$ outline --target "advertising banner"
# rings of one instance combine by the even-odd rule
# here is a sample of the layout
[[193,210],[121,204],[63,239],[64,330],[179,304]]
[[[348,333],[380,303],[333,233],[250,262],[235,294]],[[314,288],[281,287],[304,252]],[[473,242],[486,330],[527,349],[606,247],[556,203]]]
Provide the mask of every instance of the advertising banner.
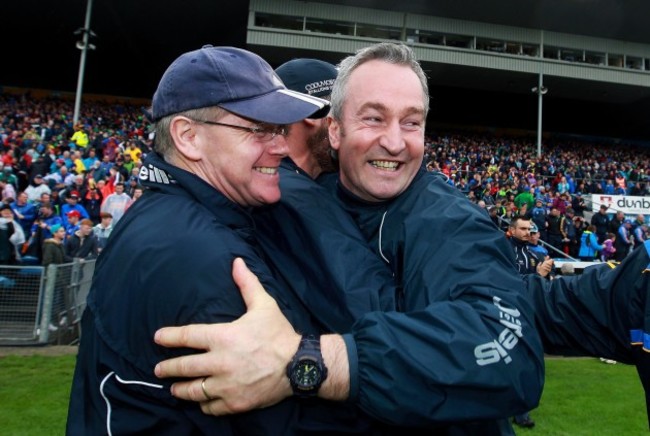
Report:
[[597,212],[602,204],[608,206],[607,212],[614,214],[619,211],[624,212],[625,215],[635,215],[639,214],[650,215],[650,197],[626,196],[599,194],[592,194],[591,197],[592,211]]

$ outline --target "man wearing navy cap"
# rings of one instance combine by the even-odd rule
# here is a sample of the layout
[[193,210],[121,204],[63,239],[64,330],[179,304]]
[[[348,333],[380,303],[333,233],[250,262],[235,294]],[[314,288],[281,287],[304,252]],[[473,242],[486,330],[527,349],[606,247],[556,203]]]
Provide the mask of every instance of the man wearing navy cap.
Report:
[[[306,328],[307,321],[293,314],[298,304],[288,295],[282,295],[256,244],[250,208],[277,202],[280,197],[278,168],[287,151],[287,125],[309,117],[325,116],[329,102],[288,90],[269,65],[255,54],[237,48],[208,46],[179,56],[165,72],[153,97],[151,116],[156,129],[155,152],[149,153],[140,171],[140,181],[148,190],[119,221],[98,261],[82,322],[83,332],[71,394],[67,428],[68,434],[231,434],[235,432],[284,435],[293,411],[291,400],[251,414],[230,418],[215,418],[202,414],[199,405],[179,401],[170,394],[170,382],[157,379],[151,370],[160,360],[188,353],[187,349],[171,350],[154,345],[151,339],[158,328],[168,325],[232,321],[245,313],[245,305],[232,277],[233,263],[238,256],[256,273],[297,329]],[[298,349],[298,340],[288,348]]]
[[[307,118],[292,125],[290,134],[287,138],[290,159],[303,171],[313,179],[317,178],[321,174],[337,170],[331,158],[327,124],[325,118]],[[315,59],[295,59],[277,67],[276,72],[288,88],[306,94],[322,98],[329,99],[332,87],[336,78],[337,71],[334,65]]]
[[[363,410],[381,421],[448,434],[513,434],[512,429],[493,419],[535,407],[543,380],[541,344],[531,323],[533,315],[549,352],[599,353],[636,364],[640,345],[648,341],[643,316],[646,303],[648,254],[650,245],[617,269],[595,268],[585,271],[581,279],[548,281],[534,274],[519,278],[507,242],[486,217],[446,184],[445,178],[422,170],[423,128],[429,101],[425,78],[408,47],[384,43],[360,50],[355,57],[345,59],[333,91],[330,138],[341,155],[341,171],[337,193],[402,286],[397,288],[395,312],[367,314],[353,325],[351,333],[321,336],[321,349],[328,371],[322,366],[317,347],[312,349],[311,366],[302,373],[306,396],[354,402]],[[174,385],[176,397],[201,402],[204,411],[218,415],[264,406],[279,395],[290,396],[291,390],[271,374],[290,378],[295,363],[282,354],[288,339],[298,335],[281,317],[272,322],[274,310],[257,282],[250,280],[242,290],[250,311],[231,325],[198,325],[160,330],[155,338],[160,345],[193,347],[210,352],[159,363],[155,373],[162,377],[200,377]],[[466,424],[464,428],[445,427],[451,423]],[[315,315],[323,306],[309,306]],[[253,363],[241,365],[243,358]]]

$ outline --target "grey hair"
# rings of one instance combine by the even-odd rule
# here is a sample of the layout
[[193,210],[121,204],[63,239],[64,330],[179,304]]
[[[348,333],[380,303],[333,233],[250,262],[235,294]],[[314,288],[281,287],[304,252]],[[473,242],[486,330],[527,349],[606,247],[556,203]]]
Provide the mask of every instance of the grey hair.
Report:
[[414,53],[410,47],[400,43],[383,42],[358,50],[354,56],[349,56],[342,60],[338,67],[339,71],[337,78],[334,84],[331,96],[331,108],[330,115],[335,119],[340,121],[342,117],[342,110],[345,97],[347,84],[352,73],[356,68],[369,61],[376,60],[380,60],[387,63],[406,66],[412,69],[420,81],[423,93],[425,113],[425,118],[429,110],[429,94],[427,78]]
[[205,108],[193,109],[179,113],[168,115],[155,122],[155,132],[154,149],[163,156],[167,160],[173,156],[175,152],[175,145],[170,132],[171,122],[176,116],[183,116],[195,120],[204,120],[217,121],[228,113],[223,109],[215,106]]

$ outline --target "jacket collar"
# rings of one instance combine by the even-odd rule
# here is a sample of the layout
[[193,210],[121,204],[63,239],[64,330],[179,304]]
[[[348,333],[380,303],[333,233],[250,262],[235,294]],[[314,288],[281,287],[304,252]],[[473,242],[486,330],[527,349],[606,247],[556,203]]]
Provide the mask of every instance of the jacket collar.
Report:
[[252,227],[253,223],[249,211],[228,199],[222,193],[194,174],[167,163],[158,153],[152,152],[147,155],[140,170],[139,177],[140,184],[151,190],[169,194],[186,196],[201,204],[219,219],[221,223],[231,228]]

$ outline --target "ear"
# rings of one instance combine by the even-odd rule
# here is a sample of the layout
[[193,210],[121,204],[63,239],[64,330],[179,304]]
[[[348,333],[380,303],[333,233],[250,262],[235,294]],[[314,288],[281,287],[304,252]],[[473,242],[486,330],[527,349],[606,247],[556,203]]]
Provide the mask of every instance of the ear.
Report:
[[319,125],[319,124],[324,121],[321,119],[316,119],[306,118],[301,121],[304,123],[311,129],[312,129]]
[[182,116],[178,116],[173,118],[170,124],[170,134],[175,144],[176,150],[185,158],[192,161],[199,161],[202,157],[201,149],[199,145],[199,138],[197,134],[196,123],[192,122],[189,118]]
[[331,148],[338,151],[340,147],[341,137],[341,127],[339,123],[334,119],[330,115],[327,118],[328,127],[328,131]]

